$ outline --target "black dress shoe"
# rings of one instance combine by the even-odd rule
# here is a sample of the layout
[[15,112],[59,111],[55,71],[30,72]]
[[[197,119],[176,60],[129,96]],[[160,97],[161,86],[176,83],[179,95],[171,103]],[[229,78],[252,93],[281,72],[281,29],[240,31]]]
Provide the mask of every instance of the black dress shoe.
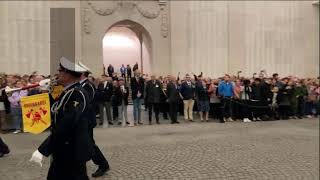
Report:
[[126,124],[130,124],[127,120],[126,123]]
[[106,173],[108,169],[106,169],[98,168],[95,173],[92,174],[92,177],[100,177],[106,174]]
[[0,154],[0,158],[4,156],[4,155],[1,151]]
[[177,121],[174,123],[178,124],[181,122]]
[[111,122],[107,122],[110,124],[108,125],[113,125],[113,123]]

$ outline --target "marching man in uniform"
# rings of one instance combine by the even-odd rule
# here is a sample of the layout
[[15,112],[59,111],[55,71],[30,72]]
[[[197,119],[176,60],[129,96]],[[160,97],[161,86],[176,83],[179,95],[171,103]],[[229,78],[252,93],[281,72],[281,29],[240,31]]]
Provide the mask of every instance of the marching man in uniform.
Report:
[[108,162],[102,153],[99,148],[95,143],[93,135],[93,128],[97,125],[96,120],[96,114],[94,108],[96,88],[95,87],[88,79],[89,74],[91,73],[89,68],[80,62],[79,61],[79,66],[86,70],[81,76],[80,79],[80,85],[86,90],[88,94],[89,100],[87,104],[88,108],[89,124],[89,134],[91,139],[93,143],[93,151],[92,160],[97,166],[98,164],[98,168],[95,173],[92,174],[92,177],[99,177],[103,175],[110,169],[109,166]]
[[89,180],[86,170],[86,162],[89,161],[92,155],[93,148],[93,144],[89,134],[89,118],[85,115],[87,112],[88,99],[87,92],[79,85],[79,79],[82,73],[86,71],[85,69],[63,57],[60,60],[60,66],[58,79],[64,86],[64,90],[56,102],[51,106],[52,118],[51,133],[40,146],[32,155],[30,161],[35,162],[42,166],[42,162],[43,156],[52,156],[51,162],[47,178],[49,180]]

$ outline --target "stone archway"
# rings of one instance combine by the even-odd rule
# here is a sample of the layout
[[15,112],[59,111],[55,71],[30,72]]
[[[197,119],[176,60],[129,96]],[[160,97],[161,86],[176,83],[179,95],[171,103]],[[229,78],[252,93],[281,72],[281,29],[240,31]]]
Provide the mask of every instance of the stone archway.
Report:
[[168,73],[171,71],[170,50],[170,34],[168,33],[169,17],[169,8],[168,3],[156,1],[102,1],[81,1],[81,7],[83,34],[81,38],[81,56],[83,60],[92,70],[94,75],[100,75],[103,71],[102,61],[103,59],[103,50],[102,41],[107,31],[111,28],[121,24],[136,27],[132,29],[138,29],[138,32],[142,32],[142,42],[146,43],[150,57],[150,67],[152,74],[159,75]]
[[[152,40],[149,32],[140,24],[131,20],[122,20],[113,24],[107,29],[102,41],[103,49],[103,63],[106,69],[109,64],[115,64],[116,69],[120,68],[120,64],[128,64],[132,65],[137,62],[142,73],[148,74],[152,73]],[[115,47],[118,45],[116,44],[112,48],[108,45],[113,45],[109,43],[115,43],[117,42],[111,42],[111,40],[115,40],[115,37],[121,37],[125,40],[133,42],[133,46],[129,47]],[[106,46],[107,42],[108,46]]]

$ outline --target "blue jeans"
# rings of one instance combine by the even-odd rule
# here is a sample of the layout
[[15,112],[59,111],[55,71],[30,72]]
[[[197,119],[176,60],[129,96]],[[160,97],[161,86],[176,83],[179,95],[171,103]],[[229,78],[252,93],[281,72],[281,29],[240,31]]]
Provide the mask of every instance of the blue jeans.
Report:
[[137,98],[135,99],[133,99],[133,109],[134,121],[137,122],[137,121],[140,122],[141,120],[141,99]]
[[14,129],[19,130],[23,129],[22,128],[22,109],[20,108],[15,108],[11,107],[11,108],[12,124]]

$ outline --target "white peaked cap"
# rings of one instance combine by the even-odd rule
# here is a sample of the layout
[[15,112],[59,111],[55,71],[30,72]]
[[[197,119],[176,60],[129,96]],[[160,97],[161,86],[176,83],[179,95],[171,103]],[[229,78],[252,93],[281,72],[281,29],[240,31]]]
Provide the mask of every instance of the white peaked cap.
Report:
[[61,57],[60,60],[60,65],[64,68],[71,71],[82,73],[87,71],[86,69],[76,63],[71,61],[68,59],[64,57]]
[[90,68],[89,68],[79,61],[78,64],[80,66],[84,69],[87,71],[85,72],[91,73],[91,72]]

